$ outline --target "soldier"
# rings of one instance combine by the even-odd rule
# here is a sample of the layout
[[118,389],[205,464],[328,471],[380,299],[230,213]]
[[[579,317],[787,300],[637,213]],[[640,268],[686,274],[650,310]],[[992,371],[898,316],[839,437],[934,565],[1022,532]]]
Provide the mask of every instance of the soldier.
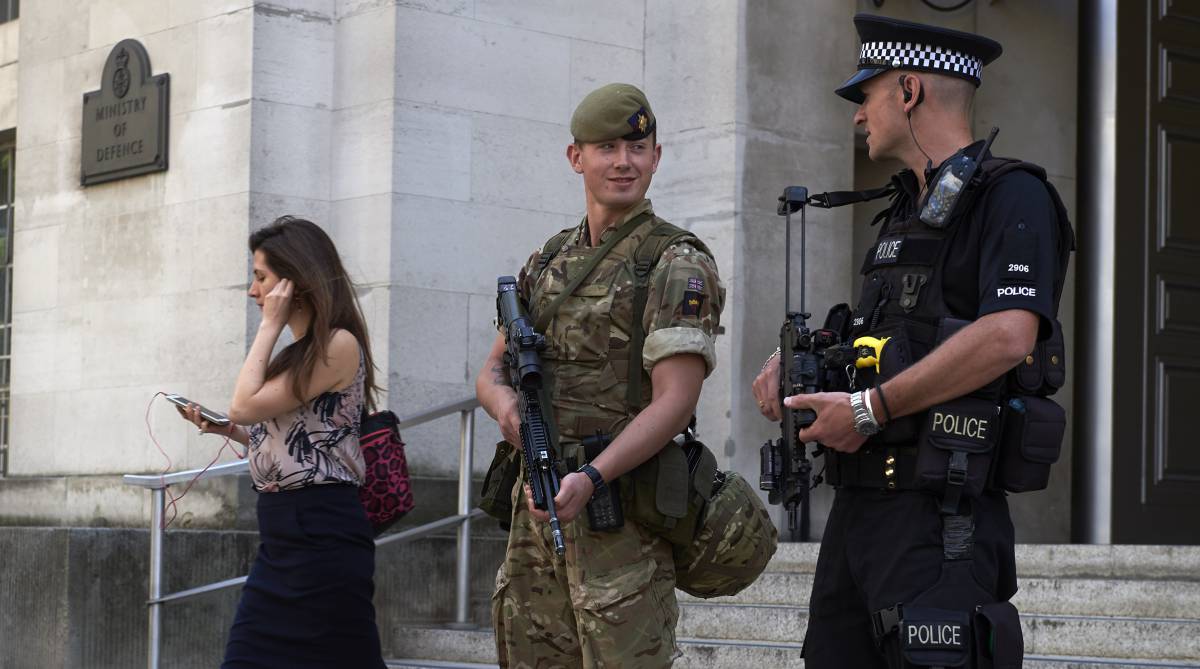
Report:
[[[1037,165],[993,157],[971,136],[970,107],[983,67],[1001,54],[1001,45],[978,35],[860,14],[854,20],[862,41],[858,70],[836,93],[859,105],[853,120],[866,131],[870,159],[902,161],[908,168],[893,177],[894,197],[863,266],[864,284],[849,333],[856,346],[865,341],[878,361],[856,371],[849,392],[824,392],[787,397],[788,408],[815,410],[818,419],[798,436],[826,446],[826,479],[837,488],[818,559],[803,655],[806,667],[1021,666],[1022,641],[1016,610],[1007,601],[1016,591],[1013,529],[1004,492],[1041,488],[1060,446],[1065,420],[1062,409],[1046,397],[1064,383],[1057,307],[1074,238],[1060,199]],[[779,420],[779,365],[769,364],[753,385],[763,415]],[[1026,459],[1030,453],[1054,454],[1039,461]]]
[[[678,615],[672,545],[657,530],[655,500],[635,496],[636,477],[654,474],[651,466],[692,419],[703,381],[715,366],[714,337],[725,296],[712,255],[700,240],[658,218],[645,195],[661,156],[655,118],[642,91],[628,84],[609,84],[590,93],[575,110],[570,127],[574,140],[565,150],[572,169],[583,177],[586,215],[578,226],[559,232],[530,257],[518,278],[521,295],[549,343],[542,357],[559,437],[559,461],[578,465],[564,472],[555,501],[566,541],[565,556],[555,555],[545,512],[533,508],[528,487],[519,483],[512,490],[513,513],[506,557],[497,575],[493,612],[500,667],[668,667],[679,654],[674,631]],[[510,444],[519,445],[517,399],[508,382],[503,359],[504,335],[498,336],[476,383],[478,398]],[[582,513],[593,493],[620,479],[625,523],[615,530],[593,531]],[[613,437],[610,445],[588,462],[580,441],[599,432]],[[583,270],[587,278],[566,296],[563,287]]]

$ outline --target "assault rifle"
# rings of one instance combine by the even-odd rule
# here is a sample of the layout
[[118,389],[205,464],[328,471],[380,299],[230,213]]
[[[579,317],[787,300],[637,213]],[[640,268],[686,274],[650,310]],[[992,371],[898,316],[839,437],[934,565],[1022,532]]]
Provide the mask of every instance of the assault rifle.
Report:
[[518,295],[516,278],[502,275],[497,281],[497,311],[506,339],[505,363],[508,369],[510,383],[517,396],[520,415],[520,435],[526,478],[535,508],[548,511],[555,550],[558,555],[565,554],[565,545],[554,501],[559,491],[559,481],[552,425],[553,415],[551,407],[542,401],[543,373],[540,352],[546,348],[545,336],[536,332]]
[[[805,204],[822,205],[810,198],[806,187],[787,187],[779,200],[778,214],[785,217],[785,310],[790,306],[790,214],[798,210],[801,214],[801,308],[799,312],[787,311],[780,333],[780,401],[789,396],[824,391],[835,387],[836,375],[848,361],[848,350],[842,343],[849,331],[850,308],[844,304],[836,305],[830,312],[822,329],[811,331],[806,324],[811,314],[805,311],[803,266],[805,237],[804,208]],[[781,438],[767,442],[760,448],[760,489],[768,491],[768,502],[783,505],[788,515],[788,525],[792,541],[807,541],[809,537],[809,491],[821,481],[811,482],[812,462],[808,459],[807,445],[798,438],[798,431],[813,424],[817,414],[810,409],[796,410],[784,406],[782,410]],[[818,444],[813,455],[822,455],[823,447]]]

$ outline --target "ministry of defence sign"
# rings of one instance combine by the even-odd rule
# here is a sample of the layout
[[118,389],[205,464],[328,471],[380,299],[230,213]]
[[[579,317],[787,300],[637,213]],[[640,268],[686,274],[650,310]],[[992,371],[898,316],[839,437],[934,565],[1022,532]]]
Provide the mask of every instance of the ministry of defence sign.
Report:
[[100,90],[84,93],[83,100],[81,182],[85,186],[168,169],[169,76],[166,72],[152,77],[149,57],[143,45],[135,39],[125,39],[115,45],[105,62]]

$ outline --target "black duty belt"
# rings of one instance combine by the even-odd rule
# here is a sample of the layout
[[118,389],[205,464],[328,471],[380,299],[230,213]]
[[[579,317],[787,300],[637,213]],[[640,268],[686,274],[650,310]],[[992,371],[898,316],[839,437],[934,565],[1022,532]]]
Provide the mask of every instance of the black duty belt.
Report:
[[849,454],[827,450],[825,454],[826,464],[825,480],[835,487],[851,487],[872,488],[888,490],[915,490],[917,446],[904,446],[902,447],[878,447],[871,450]]

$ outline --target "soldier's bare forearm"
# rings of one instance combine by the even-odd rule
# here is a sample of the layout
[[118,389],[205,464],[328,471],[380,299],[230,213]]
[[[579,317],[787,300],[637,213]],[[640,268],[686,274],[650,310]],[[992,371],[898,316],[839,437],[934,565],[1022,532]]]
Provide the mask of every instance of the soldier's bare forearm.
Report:
[[493,385],[509,387],[509,385],[507,369],[501,364],[497,364],[492,367],[491,370],[493,376],[492,381]]
[[505,343],[503,336],[498,336],[493,345],[476,380],[475,386],[477,398],[484,409],[492,418],[498,420],[501,412],[512,404],[516,402],[516,394],[508,384],[507,375],[507,369],[503,362],[503,356]]
[[653,456],[676,435],[687,426],[695,410],[706,369],[703,358],[697,355],[688,354],[669,357],[656,364],[651,373],[653,396],[651,402],[592,463],[606,481],[610,481],[630,471]]

